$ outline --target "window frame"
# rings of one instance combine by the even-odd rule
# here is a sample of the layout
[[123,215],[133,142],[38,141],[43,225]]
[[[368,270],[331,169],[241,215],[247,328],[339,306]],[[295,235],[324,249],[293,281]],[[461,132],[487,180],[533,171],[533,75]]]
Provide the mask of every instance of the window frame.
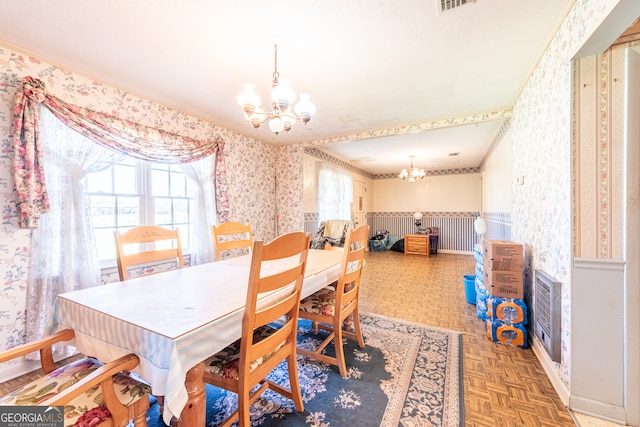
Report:
[[[138,225],[121,225],[118,220],[118,211],[114,212],[114,221],[112,226],[94,226],[94,218],[92,214],[92,229],[98,246],[104,237],[99,240],[95,230],[111,230],[111,234],[116,230],[124,230],[143,225],[155,225],[156,211],[156,200],[160,198],[173,200],[187,200],[187,223],[177,223],[177,227],[181,229],[181,241],[183,245],[183,256],[187,259],[190,255],[190,231],[194,221],[194,206],[197,189],[197,184],[192,181],[185,172],[179,169],[178,164],[166,164],[170,167],[164,172],[168,174],[178,173],[184,177],[185,183],[185,195],[171,196],[171,174],[168,183],[169,195],[153,195],[153,179],[154,165],[164,165],[164,163],[143,160],[130,157],[126,157],[121,161],[110,166],[112,179],[111,186],[112,191],[116,189],[114,168],[119,164],[133,160],[135,167],[135,190],[131,193],[93,191],[89,189],[88,175],[85,182],[87,186],[87,194],[90,200],[95,196],[120,197],[137,197],[139,201]],[[116,268],[115,241],[113,256],[109,258],[101,258],[99,262],[102,269]],[[172,224],[159,224],[164,227],[176,227],[172,209],[171,218]]]

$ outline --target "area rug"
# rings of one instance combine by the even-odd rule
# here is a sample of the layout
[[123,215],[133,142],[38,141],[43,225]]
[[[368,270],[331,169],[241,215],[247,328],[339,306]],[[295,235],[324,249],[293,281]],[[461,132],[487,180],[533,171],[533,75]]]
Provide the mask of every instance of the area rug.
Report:
[[[458,332],[371,314],[360,314],[366,346],[361,350],[354,341],[349,339],[345,340],[345,349],[348,377],[342,379],[337,368],[299,356],[299,375],[305,408],[304,412],[298,413],[293,406],[293,402],[269,390],[251,407],[251,425],[265,427],[311,426],[316,427],[437,426],[447,427],[464,425],[461,350],[461,336]],[[237,395],[207,385],[207,427],[218,426],[237,405]],[[323,331],[315,335],[310,331],[310,322],[300,321],[299,346],[312,348],[321,342]],[[149,409],[149,427],[166,427],[160,416],[160,410],[157,403]],[[271,374],[270,379],[288,385],[287,365],[283,363]],[[326,351],[334,351],[331,344]]]

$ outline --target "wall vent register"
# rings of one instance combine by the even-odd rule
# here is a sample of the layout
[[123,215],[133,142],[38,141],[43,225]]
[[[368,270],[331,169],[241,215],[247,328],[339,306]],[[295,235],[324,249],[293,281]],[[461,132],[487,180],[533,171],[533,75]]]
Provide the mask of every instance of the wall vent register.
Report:
[[553,361],[560,362],[561,357],[560,326],[561,315],[560,311],[561,293],[561,283],[550,276],[542,270],[535,270],[534,295],[533,311],[534,323],[534,334],[541,343]]

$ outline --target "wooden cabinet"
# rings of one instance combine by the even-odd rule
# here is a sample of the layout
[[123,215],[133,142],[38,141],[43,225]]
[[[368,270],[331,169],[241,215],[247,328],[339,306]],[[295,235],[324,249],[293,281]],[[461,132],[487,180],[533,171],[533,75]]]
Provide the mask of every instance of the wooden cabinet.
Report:
[[430,253],[430,234],[407,234],[404,238],[404,251],[405,255],[409,254],[413,254],[422,255],[429,257]]

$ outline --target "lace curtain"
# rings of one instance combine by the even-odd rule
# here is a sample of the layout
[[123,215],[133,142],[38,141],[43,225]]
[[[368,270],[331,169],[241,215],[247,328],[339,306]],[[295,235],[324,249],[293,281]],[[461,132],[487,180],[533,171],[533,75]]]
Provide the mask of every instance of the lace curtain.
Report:
[[52,212],[42,216],[38,228],[33,230],[27,290],[26,333],[28,342],[41,337],[52,310],[55,299],[58,294],[96,285],[101,283],[100,267],[92,225],[90,208],[83,178],[89,173],[98,172],[121,160],[125,156],[96,144],[64,125],[44,108],[40,113],[39,122],[41,132],[48,138],[42,148],[47,167],[45,177],[50,185],[49,199]]
[[191,248],[190,259],[191,265],[195,265],[215,261],[214,246],[211,232],[205,232],[202,230],[210,230],[210,228],[215,222],[216,203],[214,197],[215,191],[213,183],[214,171],[214,165],[211,157],[199,161],[180,165],[181,169],[189,179],[198,184],[198,192],[195,198],[194,205],[195,218],[192,227],[190,227],[190,236]]
[[42,104],[65,124],[93,141],[105,147],[136,158],[169,163],[189,163],[216,154],[216,204],[220,221],[228,221],[228,201],[223,152],[224,142],[218,135],[212,140],[202,141],[153,128],[107,114],[69,104],[54,96],[47,93],[43,81],[30,77],[25,77],[15,97],[10,137],[14,149],[13,170],[16,194],[16,202],[20,215],[20,228],[37,228],[41,214],[48,212],[50,208],[42,159],[42,153],[38,129],[37,104]]
[[320,162],[318,181],[318,202],[319,220],[320,222],[332,219],[338,219],[351,220],[351,205],[353,201],[353,187],[351,175],[337,168]]

